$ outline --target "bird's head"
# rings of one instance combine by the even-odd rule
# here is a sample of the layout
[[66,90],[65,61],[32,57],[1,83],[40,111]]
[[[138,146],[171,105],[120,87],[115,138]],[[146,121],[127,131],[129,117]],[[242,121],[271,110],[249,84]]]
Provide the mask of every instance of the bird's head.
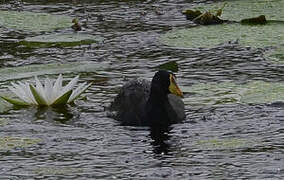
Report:
[[164,70],[159,70],[154,76],[152,80],[151,87],[151,91],[159,92],[162,93],[162,92],[167,95],[171,93],[177,95],[175,96],[183,97],[183,93],[182,92],[178,86],[176,82],[176,78],[174,74],[171,72]]

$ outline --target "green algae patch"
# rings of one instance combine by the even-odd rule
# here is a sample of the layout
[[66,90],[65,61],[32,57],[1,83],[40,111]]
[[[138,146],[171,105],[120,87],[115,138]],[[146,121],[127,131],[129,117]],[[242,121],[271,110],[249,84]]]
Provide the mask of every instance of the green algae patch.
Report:
[[45,175],[68,175],[73,174],[82,173],[84,172],[82,168],[78,168],[64,167],[40,167],[35,169],[32,171],[36,174]]
[[56,63],[47,64],[35,65],[30,65],[19,67],[8,68],[4,68],[0,69],[0,81],[13,80],[18,79],[27,78],[35,76],[51,74],[60,74],[77,73],[77,74],[81,72],[83,73],[92,72],[96,73],[96,72],[104,70],[108,67],[109,67],[108,63],[104,63],[102,62],[98,63],[92,62],[83,62],[79,63],[75,62],[77,63],[68,63],[64,64]]
[[4,11],[0,10],[0,26],[17,30],[30,31],[35,32],[48,31],[52,31],[58,29],[62,29],[66,28],[71,27],[72,23],[72,18],[68,16],[60,15],[53,15],[46,13],[36,13],[24,11]]
[[[284,21],[284,1],[282,0],[237,0],[233,1],[225,1],[226,5],[222,13],[222,18],[225,19],[232,21],[239,21],[242,19],[260,16],[261,15],[265,15],[268,21],[269,20],[280,20]],[[209,11],[213,9],[219,9],[224,3],[224,1],[221,2],[209,4],[204,4],[196,6],[196,10],[205,11]]]
[[36,138],[32,138],[14,137],[9,136],[1,137],[0,135],[0,150],[10,150],[14,148],[24,148],[29,147],[42,141],[41,140],[41,139]]
[[211,106],[215,106],[225,104],[236,104],[240,103],[247,104],[257,104],[270,103],[280,101],[284,101],[284,83],[278,82],[269,82],[257,81],[253,81],[246,84],[236,84],[231,82],[217,83],[200,84],[196,84],[190,87],[181,87],[181,89],[185,94],[189,93],[190,95],[183,99],[185,104],[197,107]]
[[191,28],[175,30],[170,31],[161,37],[161,42],[169,46],[184,48],[195,48],[202,47],[211,48],[224,43],[238,39],[240,44],[244,46],[249,46],[258,48],[270,46],[278,46],[282,42],[284,42],[284,24],[275,22],[269,22],[265,25],[257,25],[253,26],[247,25],[241,25],[237,23],[206,26],[200,26]]
[[200,140],[196,142],[196,146],[200,148],[200,149],[209,150],[214,150],[218,149],[220,150],[229,149],[233,149],[249,147],[251,146],[252,142],[249,141],[245,139],[232,138],[216,139],[218,138],[214,139]]
[[95,36],[87,34],[76,33],[73,33],[69,34],[57,34],[43,35],[32,37],[25,38],[24,40],[19,43],[23,45],[32,48],[51,47],[66,47],[82,45],[91,44],[102,41],[102,38]]

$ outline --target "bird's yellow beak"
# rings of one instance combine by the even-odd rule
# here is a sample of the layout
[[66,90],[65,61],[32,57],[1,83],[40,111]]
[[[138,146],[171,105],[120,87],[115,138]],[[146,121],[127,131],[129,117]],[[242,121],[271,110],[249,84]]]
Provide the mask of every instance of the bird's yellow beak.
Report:
[[175,79],[174,75],[170,74],[170,83],[169,90],[171,93],[181,97],[183,97],[183,93],[182,92],[178,86],[175,80]]

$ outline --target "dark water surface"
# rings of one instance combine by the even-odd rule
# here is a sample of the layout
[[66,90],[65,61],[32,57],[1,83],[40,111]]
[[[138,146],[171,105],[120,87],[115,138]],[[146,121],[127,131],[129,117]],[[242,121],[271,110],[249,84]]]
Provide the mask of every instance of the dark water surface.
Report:
[[[41,142],[30,147],[7,150],[0,149],[0,179],[144,179],[284,179],[284,106],[280,105],[276,106],[261,104],[254,105],[238,104],[202,108],[186,105],[187,119],[182,123],[173,125],[169,132],[153,132],[146,128],[122,127],[113,119],[108,117],[105,109],[117,93],[119,88],[129,79],[139,77],[151,78],[156,70],[155,66],[173,59],[178,62],[180,69],[177,75],[180,86],[189,86],[200,83],[232,81],[236,83],[245,83],[252,80],[279,82],[284,80],[283,66],[273,64],[263,58],[263,50],[227,43],[214,48],[175,49],[161,44],[158,40],[161,35],[174,28],[181,28],[195,26],[184,18],[180,10],[202,1],[176,1],[172,0],[148,1],[44,1],[36,0],[12,4],[2,1],[0,9],[19,9],[36,12],[44,12],[67,15],[84,19],[88,18],[88,33],[104,37],[104,42],[98,45],[85,45],[73,47],[28,49],[18,45],[16,41],[36,34],[6,29],[1,30],[0,49],[0,67],[14,67],[35,64],[77,62],[90,61],[111,63],[108,69],[94,73],[81,73],[80,78],[88,81],[100,77],[104,80],[96,82],[85,94],[88,100],[79,100],[75,106],[69,106],[64,109],[38,109],[33,107],[22,109],[13,109],[0,114],[0,118],[9,118],[8,124],[0,127],[0,136],[39,138]],[[104,15],[104,20],[100,22],[97,15]],[[10,82],[0,82],[6,86]],[[76,74],[65,75],[70,78]],[[191,95],[185,93],[185,98]]]

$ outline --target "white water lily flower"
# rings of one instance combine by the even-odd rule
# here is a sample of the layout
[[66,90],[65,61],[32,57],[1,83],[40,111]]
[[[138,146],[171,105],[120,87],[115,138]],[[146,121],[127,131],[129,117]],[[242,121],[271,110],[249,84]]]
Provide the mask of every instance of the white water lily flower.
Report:
[[5,97],[1,97],[8,102],[15,105],[36,105],[41,106],[60,105],[70,103],[80,96],[80,94],[84,92],[91,84],[83,83],[78,86],[75,90],[72,90],[77,83],[80,76],[77,76],[70,81],[67,85],[63,87],[62,84],[63,79],[61,74],[60,74],[54,84],[49,78],[45,79],[44,85],[39,81],[37,77],[35,77],[36,84],[35,86],[31,84],[19,82],[20,83],[11,83],[12,86],[9,86],[8,89],[18,96],[21,100],[16,100]]

